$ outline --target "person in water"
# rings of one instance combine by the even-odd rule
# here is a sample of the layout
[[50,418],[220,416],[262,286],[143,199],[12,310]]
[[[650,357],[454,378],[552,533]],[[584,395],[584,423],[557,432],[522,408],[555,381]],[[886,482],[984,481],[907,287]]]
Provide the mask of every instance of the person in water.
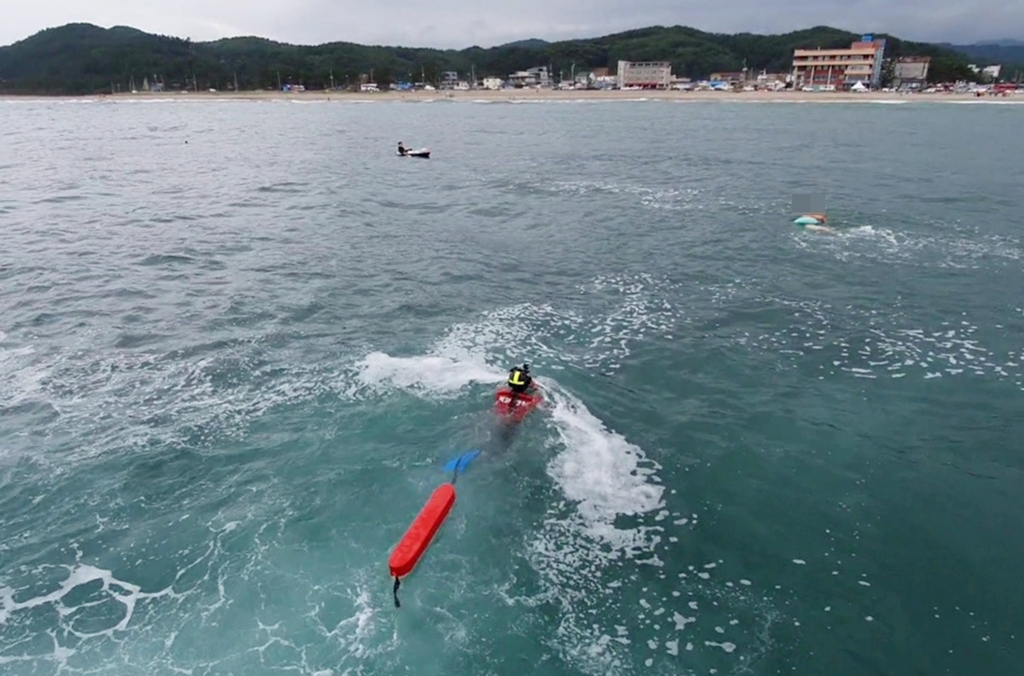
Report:
[[509,370],[509,377],[507,381],[508,386],[516,396],[517,395],[535,392],[537,387],[529,373],[529,365],[524,363],[522,367],[516,366]]
[[402,156],[406,155],[408,151],[404,146],[402,142],[398,142],[398,154]]

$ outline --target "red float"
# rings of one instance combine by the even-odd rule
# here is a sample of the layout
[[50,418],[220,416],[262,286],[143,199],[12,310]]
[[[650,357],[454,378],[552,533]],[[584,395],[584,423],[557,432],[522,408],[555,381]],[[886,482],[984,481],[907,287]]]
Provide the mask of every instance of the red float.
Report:
[[444,483],[436,489],[393,551],[389,560],[389,567],[392,575],[396,578],[403,577],[411,572],[451,510],[456,497],[453,483]]

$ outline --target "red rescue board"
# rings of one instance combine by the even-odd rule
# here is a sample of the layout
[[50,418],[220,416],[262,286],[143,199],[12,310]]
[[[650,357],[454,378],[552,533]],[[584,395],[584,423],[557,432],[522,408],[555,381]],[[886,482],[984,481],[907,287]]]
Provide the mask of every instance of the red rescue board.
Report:
[[539,393],[528,394],[524,393],[513,396],[512,390],[508,388],[501,388],[496,392],[494,410],[500,416],[509,418],[516,422],[522,421],[525,417],[529,413],[541,403],[542,399]]

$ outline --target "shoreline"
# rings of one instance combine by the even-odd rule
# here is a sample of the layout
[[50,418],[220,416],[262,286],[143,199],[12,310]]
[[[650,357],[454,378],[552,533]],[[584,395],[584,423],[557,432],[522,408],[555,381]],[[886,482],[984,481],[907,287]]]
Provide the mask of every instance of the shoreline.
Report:
[[1006,103],[1024,103],[1024,95],[977,96],[969,93],[900,94],[891,92],[828,92],[766,91],[744,92],[640,90],[511,90],[419,91],[390,91],[370,93],[343,91],[309,91],[300,93],[271,91],[225,92],[144,92],[69,96],[0,94],[0,100],[41,101],[94,101],[117,102],[142,101],[253,101],[336,102],[506,102],[516,103],[558,101],[573,102],[596,101],[747,102],[837,103],[862,102],[887,103],[941,103],[945,102]]

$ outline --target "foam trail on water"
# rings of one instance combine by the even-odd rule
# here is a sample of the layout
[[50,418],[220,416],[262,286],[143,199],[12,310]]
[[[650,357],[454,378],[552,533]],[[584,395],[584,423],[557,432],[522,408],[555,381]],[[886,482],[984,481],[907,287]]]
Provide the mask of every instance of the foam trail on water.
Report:
[[375,352],[368,355],[357,363],[358,379],[361,385],[372,390],[393,389],[408,391],[419,395],[450,396],[475,383],[486,384],[497,384],[504,380],[505,371],[477,362],[460,360],[445,356],[425,355],[410,357],[394,357],[381,352]]
[[621,537],[625,532],[612,527],[612,523],[618,515],[639,515],[662,507],[663,487],[654,483],[657,464],[648,461],[640,448],[629,442],[620,434],[609,431],[601,421],[592,414],[578,398],[556,387],[548,390],[552,403],[551,417],[558,433],[558,444],[563,450],[550,462],[549,471],[568,499],[576,503],[578,510],[593,532],[602,538],[624,544]]

